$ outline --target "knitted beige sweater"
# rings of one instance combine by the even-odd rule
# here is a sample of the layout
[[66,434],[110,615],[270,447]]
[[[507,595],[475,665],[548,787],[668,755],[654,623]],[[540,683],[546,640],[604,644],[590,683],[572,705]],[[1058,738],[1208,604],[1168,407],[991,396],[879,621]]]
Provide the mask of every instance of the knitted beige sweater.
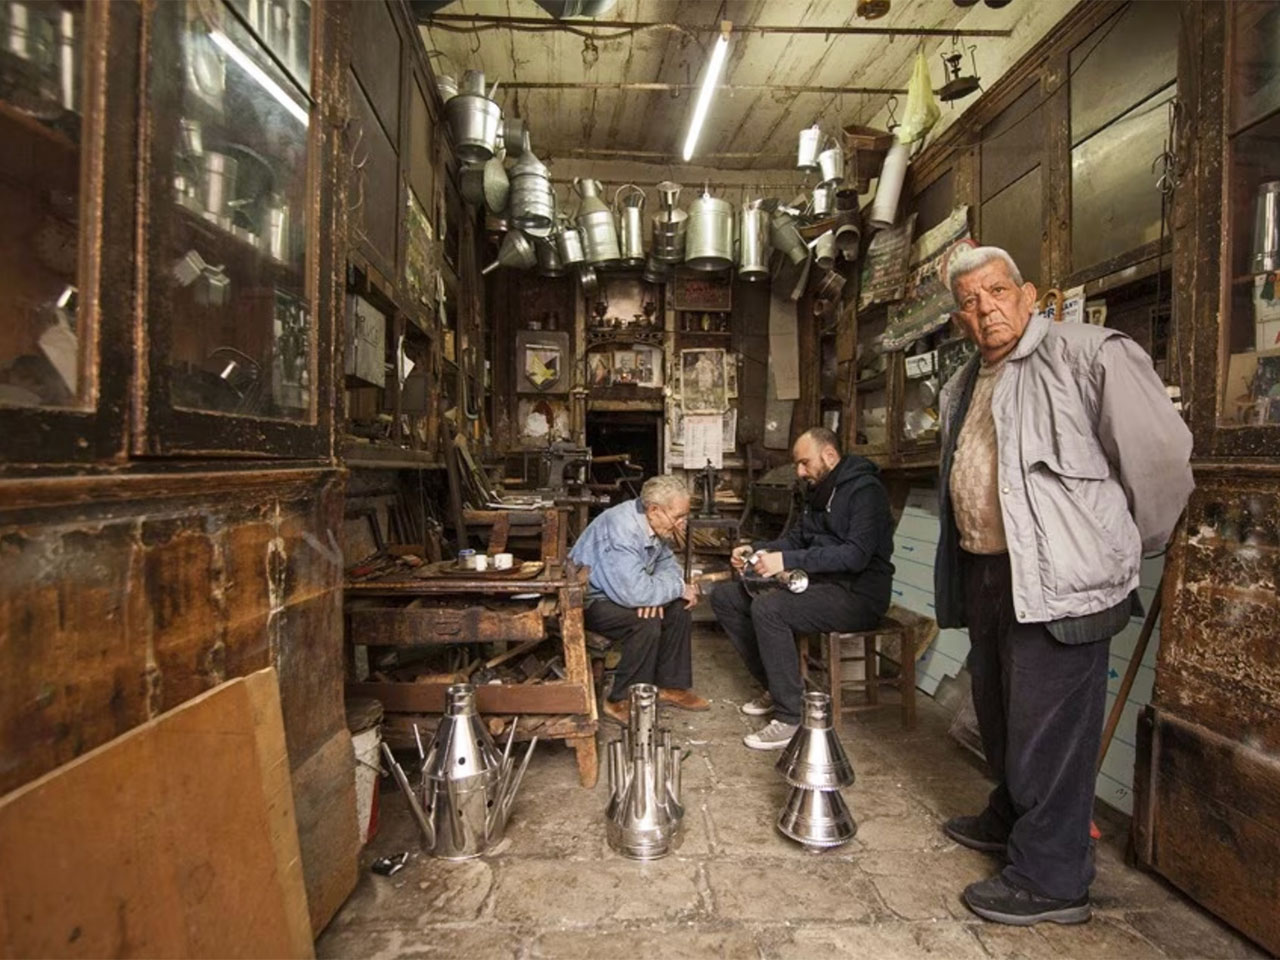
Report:
[[950,477],[950,493],[962,550],[976,554],[997,554],[1007,551],[1006,536],[999,502],[996,435],[992,407],[992,396],[1002,363],[980,366],[967,413],[959,435]]

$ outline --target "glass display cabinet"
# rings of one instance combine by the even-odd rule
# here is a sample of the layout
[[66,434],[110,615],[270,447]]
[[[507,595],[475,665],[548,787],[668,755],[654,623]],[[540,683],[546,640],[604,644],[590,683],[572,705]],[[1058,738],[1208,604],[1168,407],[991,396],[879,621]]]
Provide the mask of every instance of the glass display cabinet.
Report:
[[322,454],[327,450],[328,377],[319,376],[318,359],[327,355],[324,325],[317,323],[318,270],[315,227],[330,209],[318,186],[318,143],[312,87],[313,21],[310,4],[302,0],[179,0],[152,5],[146,93],[148,184],[145,375],[138,386],[139,431],[135,453],[221,453],[297,457]]
[[[136,5],[11,1],[0,4],[0,418],[5,461],[37,463],[118,459],[123,456],[127,404],[129,295],[131,288],[132,204],[109,204],[104,198],[131,195],[137,70],[129,55],[136,43],[138,20]],[[102,119],[106,109],[118,114],[120,121],[107,126]],[[121,371],[120,377],[102,376],[102,370]]]

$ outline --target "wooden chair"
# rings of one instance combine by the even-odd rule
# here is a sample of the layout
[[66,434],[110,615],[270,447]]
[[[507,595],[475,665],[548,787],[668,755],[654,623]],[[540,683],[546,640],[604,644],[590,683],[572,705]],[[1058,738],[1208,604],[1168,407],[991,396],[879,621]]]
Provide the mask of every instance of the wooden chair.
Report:
[[[826,691],[831,696],[833,716],[881,707],[879,694],[882,684],[898,687],[903,727],[913,731],[916,725],[916,659],[937,633],[937,625],[933,620],[894,604],[874,629],[849,632],[827,632],[818,635],[826,672]],[[881,676],[881,659],[889,659],[883,642],[896,638],[899,655],[899,671],[896,677]],[[803,635],[798,639],[802,678],[808,683],[809,635]],[[842,664],[861,660],[863,664],[863,678],[859,680],[843,680]],[[855,684],[861,686],[866,699],[861,703],[844,705],[844,687]],[[852,653],[846,653],[845,644],[851,642],[855,648]]]

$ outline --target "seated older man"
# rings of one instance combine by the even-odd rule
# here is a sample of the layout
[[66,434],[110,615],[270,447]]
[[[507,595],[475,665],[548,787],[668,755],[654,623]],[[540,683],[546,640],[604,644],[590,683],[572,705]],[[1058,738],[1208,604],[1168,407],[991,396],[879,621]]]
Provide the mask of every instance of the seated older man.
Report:
[[690,643],[692,620],[689,610],[699,601],[697,587],[684,582],[681,567],[669,546],[676,533],[687,521],[691,501],[684,481],[671,475],[657,475],[644,482],[640,497],[609,508],[589,523],[570,552],[572,561],[590,567],[585,616],[586,628],[623,643],[622,657],[614,673],[612,689],[602,705],[604,716],[625,725],[629,718],[629,687],[637,683],[653,684],[660,688],[660,702],[688,710],[707,710],[710,704],[692,691]]

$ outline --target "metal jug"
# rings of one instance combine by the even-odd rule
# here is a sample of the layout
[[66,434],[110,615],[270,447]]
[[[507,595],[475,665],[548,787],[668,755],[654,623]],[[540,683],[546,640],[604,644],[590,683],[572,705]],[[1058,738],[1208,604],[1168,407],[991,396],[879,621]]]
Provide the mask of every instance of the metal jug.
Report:
[[663,181],[657,185],[661,209],[653,218],[652,231],[652,254],[656,260],[666,263],[680,263],[684,258],[688,220],[688,214],[675,206],[681,189],[679,184],[669,181]]
[[725,270],[733,265],[734,220],[732,204],[725,200],[713,197],[705,190],[703,195],[691,205],[685,249],[685,265],[693,269],[705,271]]
[[548,237],[555,223],[555,196],[552,188],[548,168],[530,151],[525,151],[512,168],[510,176],[510,205],[512,222],[528,235],[539,238]]
[[[614,205],[619,227],[621,258],[621,266],[633,267],[643,265],[645,258],[643,227],[643,208],[646,196],[642,189],[633,184],[624,184],[615,192]],[[624,191],[630,189],[622,203],[618,203]]]
[[610,742],[608,758],[609,801],[606,813],[607,840],[612,848],[626,857],[643,860],[658,859],[679,846],[684,809],[681,803],[681,752],[672,743],[670,730],[657,730],[658,687],[647,684],[636,684],[631,687],[631,713],[629,726],[623,738]]
[[744,280],[755,281],[767,278],[769,274],[769,215],[761,206],[760,199],[744,203],[740,215],[738,265],[738,276]]
[[577,221],[583,232],[586,261],[592,264],[615,264],[621,257],[616,221],[612,212],[599,196],[602,187],[597,180],[575,177],[573,183],[581,198]]
[[435,856],[453,860],[469,859],[480,855],[502,838],[509,815],[538,738],[534,737],[517,771],[511,756],[517,723],[513,722],[503,753],[499,754],[474,707],[474,688],[469,684],[454,684],[447,689],[445,713],[429,750],[423,752],[419,737],[419,751],[422,762],[421,799],[416,794],[385,742],[381,747],[395,780],[406,797],[412,814],[422,834],[424,846]]

